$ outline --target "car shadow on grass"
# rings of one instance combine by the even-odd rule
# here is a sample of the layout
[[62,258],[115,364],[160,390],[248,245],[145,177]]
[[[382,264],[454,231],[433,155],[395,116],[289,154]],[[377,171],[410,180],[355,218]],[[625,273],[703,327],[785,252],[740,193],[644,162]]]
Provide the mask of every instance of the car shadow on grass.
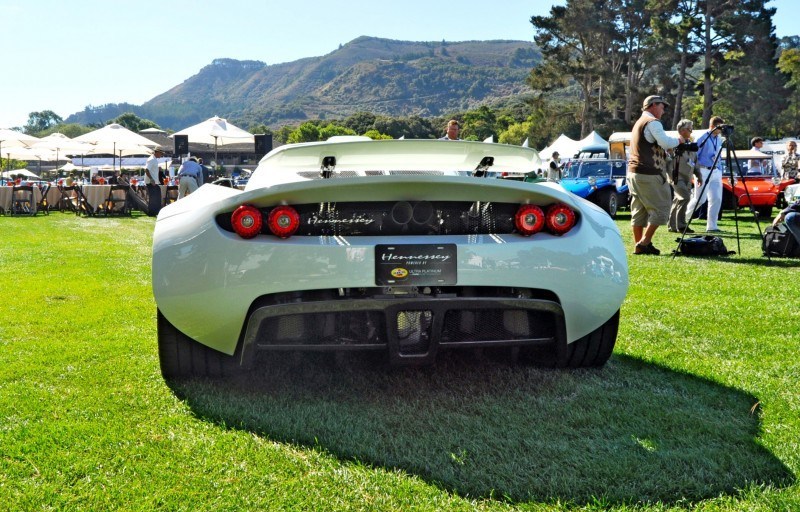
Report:
[[332,364],[317,356],[289,364],[277,361],[247,376],[227,382],[196,381],[170,384],[198,417],[277,440],[323,450],[339,458],[407,472],[459,495],[498,499],[514,503],[532,501],[565,501],[575,503],[681,502],[737,493],[751,485],[791,485],[795,478],[786,466],[758,443],[760,424],[756,398],[740,391],[625,356],[616,355],[600,370],[549,370],[510,365],[487,358],[452,355],[432,367],[388,370],[376,364]]

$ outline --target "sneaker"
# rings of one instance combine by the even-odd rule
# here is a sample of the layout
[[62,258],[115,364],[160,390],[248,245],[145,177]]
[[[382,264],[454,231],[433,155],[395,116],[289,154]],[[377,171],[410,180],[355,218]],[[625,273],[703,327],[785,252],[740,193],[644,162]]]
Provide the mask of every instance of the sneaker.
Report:
[[635,247],[634,254],[639,255],[639,254],[660,255],[660,250],[655,247],[652,243],[645,245],[637,243]]
[[708,229],[707,228],[706,233],[722,233],[722,230],[718,229]]

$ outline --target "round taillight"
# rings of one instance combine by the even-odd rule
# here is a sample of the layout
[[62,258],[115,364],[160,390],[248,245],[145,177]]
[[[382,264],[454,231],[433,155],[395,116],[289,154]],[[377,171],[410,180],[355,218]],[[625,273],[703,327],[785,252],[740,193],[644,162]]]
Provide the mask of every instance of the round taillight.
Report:
[[518,210],[515,216],[515,226],[522,235],[529,236],[541,231],[545,224],[545,216],[542,210],[539,206],[527,204],[529,205],[522,205]]
[[565,204],[558,203],[550,206],[548,209],[546,217],[546,223],[548,228],[553,234],[562,235],[570,230],[575,225],[576,219],[574,211]]
[[295,209],[290,206],[279,206],[272,209],[268,217],[268,227],[273,234],[281,238],[287,238],[293,235],[299,227],[300,221],[299,215]]
[[250,205],[242,205],[233,212],[231,220],[234,231],[243,238],[247,239],[255,237],[261,231],[262,223],[262,216],[260,210]]

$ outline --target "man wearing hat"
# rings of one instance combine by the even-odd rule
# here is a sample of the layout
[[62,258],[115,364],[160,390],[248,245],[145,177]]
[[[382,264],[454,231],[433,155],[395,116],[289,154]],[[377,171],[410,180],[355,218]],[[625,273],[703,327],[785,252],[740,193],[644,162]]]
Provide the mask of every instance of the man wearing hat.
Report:
[[641,116],[632,129],[630,153],[628,164],[628,181],[631,200],[631,223],[635,246],[634,254],[648,254],[657,255],[661,253],[652,243],[652,238],[658,227],[668,223],[671,204],[671,194],[666,175],[666,150],[671,149],[683,142],[682,138],[673,138],[666,134],[660,120],[668,104],[661,96],[651,95],[646,98],[643,103]]
[[159,164],[158,159],[164,156],[164,151],[160,148],[156,148],[151,156],[147,160],[145,164],[145,181],[148,197],[148,201],[147,214],[151,216],[157,215],[161,207],[161,192],[159,180]]

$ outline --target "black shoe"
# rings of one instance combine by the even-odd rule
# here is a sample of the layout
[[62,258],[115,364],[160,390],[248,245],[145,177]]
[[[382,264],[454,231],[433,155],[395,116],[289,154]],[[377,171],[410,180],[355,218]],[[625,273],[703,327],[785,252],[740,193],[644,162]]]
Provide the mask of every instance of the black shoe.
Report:
[[[690,228],[683,228],[684,229],[679,229],[678,232],[693,233],[695,233],[695,231]],[[685,229],[685,231],[683,230]]]
[[639,254],[660,255],[660,250],[655,247],[652,243],[645,245],[637,243],[635,247],[634,254],[639,255]]

